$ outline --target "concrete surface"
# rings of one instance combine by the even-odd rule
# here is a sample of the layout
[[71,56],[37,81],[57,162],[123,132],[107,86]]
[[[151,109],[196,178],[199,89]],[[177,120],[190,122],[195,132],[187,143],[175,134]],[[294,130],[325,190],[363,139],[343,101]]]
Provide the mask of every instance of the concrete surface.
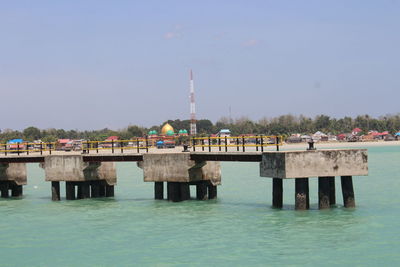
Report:
[[364,176],[368,175],[368,157],[366,149],[334,149],[330,150],[298,151],[264,152],[262,156],[262,161],[260,164],[260,176],[264,177],[279,178],[301,178],[314,177],[337,176]]
[[24,163],[0,163],[0,181],[14,181],[18,185],[26,185],[27,183],[27,171],[26,164]]

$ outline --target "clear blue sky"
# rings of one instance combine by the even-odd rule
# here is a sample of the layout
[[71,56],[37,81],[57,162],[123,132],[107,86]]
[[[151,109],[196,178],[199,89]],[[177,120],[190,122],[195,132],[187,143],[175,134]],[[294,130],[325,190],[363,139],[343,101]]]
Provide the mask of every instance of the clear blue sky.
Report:
[[314,116],[322,113],[333,117],[352,116],[368,113],[373,116],[398,113],[400,97],[400,1],[393,0],[277,1],[97,1],[0,1],[0,128],[22,129],[32,125],[42,128],[95,129],[107,127],[117,129],[132,124],[147,126],[158,124],[168,119],[189,119],[189,69],[194,70],[197,111],[198,118],[207,118],[213,121],[228,115],[230,105],[233,117],[247,116],[254,120],[286,114]]

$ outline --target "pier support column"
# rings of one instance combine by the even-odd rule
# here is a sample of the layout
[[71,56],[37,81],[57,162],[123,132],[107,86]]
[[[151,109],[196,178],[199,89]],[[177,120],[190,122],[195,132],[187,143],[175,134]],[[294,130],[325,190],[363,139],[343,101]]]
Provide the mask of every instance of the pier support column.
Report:
[[330,178],[332,177],[319,177],[318,180],[318,187],[319,205],[319,209],[326,209],[330,207]]
[[167,190],[168,200],[175,202],[177,202],[181,201],[180,190],[180,183],[178,182],[167,182]]
[[330,177],[329,179],[329,183],[330,191],[329,193],[330,205],[335,205],[336,203],[336,198],[335,181],[335,177]]
[[199,200],[206,200],[207,198],[207,186],[205,182],[203,181],[201,181],[196,184],[196,198]]
[[77,198],[80,199],[90,198],[90,185],[88,181],[84,181],[86,182],[78,182],[78,194]]
[[105,197],[106,195],[106,184],[105,186],[106,182],[104,181],[100,181],[99,184],[99,197]]
[[0,185],[1,197],[4,198],[8,198],[9,196],[9,181],[0,181]]
[[90,183],[91,189],[91,198],[96,198],[100,197],[100,181],[91,181],[91,185]]
[[304,210],[309,209],[309,185],[308,178],[296,178],[295,181],[295,209],[298,210]]
[[10,181],[9,184],[9,186],[11,190],[11,196],[14,197],[21,197],[23,194],[23,187],[22,185],[18,185],[15,181]]
[[154,185],[154,195],[155,199],[162,200],[164,197],[164,183],[162,182],[155,182]]
[[61,197],[60,199],[60,182],[58,181],[52,181],[51,184],[52,197],[52,201],[60,201]]
[[275,208],[282,208],[283,204],[283,179],[275,178],[273,178],[272,201],[272,206]]
[[75,183],[73,182],[68,182],[64,183],[66,184],[66,199],[69,200],[74,200],[75,198]]
[[341,181],[342,191],[343,197],[344,207],[349,208],[354,208],[355,206],[354,192],[352,180],[352,176],[341,176]]
[[208,187],[208,199],[213,199],[217,198],[217,186],[213,185],[214,184],[209,183],[207,187]]
[[181,201],[189,200],[190,198],[190,187],[189,183],[185,183],[187,182],[183,183],[180,183],[180,193]]
[[105,191],[106,195],[104,196],[109,197],[114,197],[114,186],[112,185],[108,185],[107,182],[105,186],[106,192]]

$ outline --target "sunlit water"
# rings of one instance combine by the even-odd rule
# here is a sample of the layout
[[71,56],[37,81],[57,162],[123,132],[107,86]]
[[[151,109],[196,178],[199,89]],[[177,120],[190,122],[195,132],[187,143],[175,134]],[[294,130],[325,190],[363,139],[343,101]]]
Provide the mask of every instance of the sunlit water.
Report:
[[[51,202],[50,184],[44,181],[44,172],[35,164],[28,164],[28,185],[24,187],[24,199],[0,199],[0,266],[133,266],[210,266],[325,265],[396,266],[400,265],[400,147],[370,147],[369,152],[369,162],[370,176],[353,178],[357,209],[346,209],[342,207],[340,179],[336,180],[337,208],[321,211],[317,209],[317,179],[310,179],[310,191],[311,209],[307,211],[294,211],[294,181],[284,181],[284,208],[280,210],[271,209],[271,179],[259,177],[258,163],[222,163],[222,186],[218,186],[218,200],[200,201],[192,200],[179,203],[153,200],[153,183],[143,183],[143,173],[134,163],[117,163],[118,183],[115,189],[115,198]],[[66,196],[63,182],[61,196]],[[195,197],[195,188],[191,188],[192,197]]]

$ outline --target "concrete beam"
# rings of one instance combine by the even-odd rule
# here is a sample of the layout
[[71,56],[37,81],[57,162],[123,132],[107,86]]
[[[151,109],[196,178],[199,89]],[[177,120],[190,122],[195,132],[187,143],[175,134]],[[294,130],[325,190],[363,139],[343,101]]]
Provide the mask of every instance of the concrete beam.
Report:
[[368,175],[368,157],[366,149],[333,149],[331,150],[297,151],[264,152],[262,156],[262,161],[260,164],[260,176],[264,177],[279,178],[283,179],[290,178],[296,178],[346,176],[364,176]]
[[221,178],[220,162],[197,162],[190,159],[190,153],[152,153],[143,155],[143,162],[139,162],[138,166],[143,169],[145,182],[190,182],[208,180],[214,185],[220,184]]
[[79,182],[101,180],[105,180],[108,185],[116,185],[116,170],[114,162],[84,162],[82,155],[51,155],[45,157],[45,162],[40,165],[45,171],[45,181],[58,181]]
[[24,163],[0,163],[0,181],[13,181],[18,185],[26,185],[27,183],[27,173],[26,164]]

